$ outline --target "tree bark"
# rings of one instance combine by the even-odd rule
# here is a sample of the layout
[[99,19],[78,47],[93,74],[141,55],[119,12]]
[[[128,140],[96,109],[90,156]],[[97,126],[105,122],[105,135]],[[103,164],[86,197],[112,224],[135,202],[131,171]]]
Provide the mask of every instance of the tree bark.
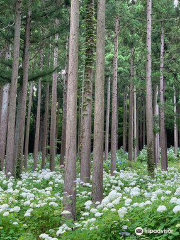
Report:
[[48,125],[49,109],[49,83],[47,83],[46,90],[45,107],[44,119],[43,126],[43,133],[42,150],[42,163],[41,168],[43,169],[45,168],[46,160],[46,149],[47,145],[48,129]]
[[103,160],[104,138],[104,81],[105,59],[105,4],[106,0],[98,0],[97,15],[97,31],[96,54],[96,69],[95,92],[95,99],[94,122],[94,139],[93,162],[93,168],[92,189],[92,195],[93,201],[101,201],[103,197]]
[[[159,127],[159,106],[157,102],[158,94],[158,86],[156,83],[155,87],[154,98],[154,112],[155,120],[156,128],[158,131]],[[157,167],[157,163],[159,162],[159,132],[156,132],[155,135],[154,147],[155,151],[155,164]]]
[[33,85],[31,82],[30,87],[29,97],[28,110],[27,121],[26,125],[26,129],[25,144],[24,160],[24,165],[26,172],[27,170],[28,154],[29,152],[29,140],[30,124],[30,117],[31,113],[32,99],[33,89]]
[[134,141],[134,161],[138,160],[137,159],[137,145],[138,141],[137,137],[138,139],[137,130],[137,97],[136,92],[136,88],[134,85],[134,139],[133,137]]
[[107,93],[107,103],[106,118],[106,129],[105,144],[105,160],[108,160],[108,156],[109,144],[109,128],[110,112],[110,91],[111,79],[109,75],[108,79],[108,83],[107,86],[108,84]]
[[89,182],[90,180],[90,170],[91,156],[90,158],[91,150],[91,128],[92,106],[92,92],[93,76],[94,54],[94,0],[90,0],[87,2],[86,11],[86,16],[85,20],[86,34],[85,46],[86,48],[85,59],[84,80],[84,84],[83,99],[81,115],[82,116],[81,121],[81,128],[80,132],[81,136],[80,151],[80,156],[81,168],[80,177],[83,182]]
[[[36,124],[35,134],[34,149],[34,170],[38,169],[37,168],[38,160],[38,153],[39,141],[40,125],[40,120],[41,104],[41,78],[38,83],[38,102],[37,107]],[[41,49],[40,58],[40,67],[42,71],[43,61],[43,52]]]
[[115,23],[115,31],[114,46],[114,50],[113,69],[113,74],[112,93],[112,115],[111,134],[111,175],[114,175],[114,171],[116,170],[116,160],[117,142],[117,122],[118,124],[117,117],[117,78],[118,60],[118,46],[119,28],[119,18],[117,15]]
[[76,183],[75,184],[76,176],[76,159],[77,145],[76,147],[77,139],[77,93],[78,71],[78,46],[79,24],[79,0],[72,0],[71,3],[70,36],[69,49],[69,62],[68,81],[67,104],[67,115],[66,138],[66,155],[65,170],[64,193],[64,209],[70,211],[71,214],[68,215],[68,217],[75,219],[75,215]]
[[146,116],[147,136],[147,162],[149,175],[154,178],[154,142],[153,123],[153,118],[152,99],[152,87],[151,76],[152,68],[151,49],[151,44],[152,24],[152,0],[147,0],[147,43],[146,41],[147,47],[147,55],[146,74]]
[[15,11],[15,24],[14,41],[13,62],[12,71],[12,75],[10,93],[9,107],[8,128],[7,136],[6,155],[6,167],[5,171],[7,176],[13,175],[14,165],[14,158],[13,160],[14,154],[14,136],[15,124],[16,104],[17,83],[18,77],[19,61],[20,41],[21,18],[21,0],[17,0],[16,2]]
[[22,94],[21,101],[22,101],[21,105],[20,116],[20,121],[19,136],[17,148],[17,156],[16,162],[17,164],[16,168],[16,173],[17,177],[20,177],[21,172],[22,174],[23,165],[23,161],[24,161],[23,157],[24,137],[25,124],[26,110],[27,89],[28,85],[28,81],[29,61],[29,57],[30,39],[30,35],[31,15],[31,8],[30,10],[31,4],[31,0],[29,0],[28,3],[28,13],[26,19],[25,37],[24,50],[23,69],[23,77]]
[[126,151],[127,151],[127,89],[125,89],[124,92],[123,107],[123,150]]
[[[56,119],[57,101],[57,69],[53,74],[52,94],[51,114],[51,119],[50,136],[50,170],[53,171],[55,170],[55,162],[56,144]],[[56,68],[57,68],[58,60],[58,39],[59,37],[58,32],[55,37],[56,45],[54,49],[54,62],[53,67]],[[55,23],[56,27],[57,29],[59,25],[59,20],[57,18]]]
[[160,110],[160,130],[161,148],[161,167],[163,171],[167,171],[168,166],[167,159],[167,148],[166,137],[165,120],[165,115],[164,106],[165,108],[164,93],[165,89],[164,88],[164,73],[163,75],[164,69],[164,31],[163,24],[162,22],[161,31],[161,46],[160,63],[160,105],[161,103]]
[[4,167],[5,152],[6,146],[6,144],[7,128],[8,116],[8,112],[9,94],[10,85],[9,83],[5,85],[2,90],[2,98],[1,113],[0,117],[1,115],[0,122],[1,120],[0,131],[0,167],[2,171]]
[[177,103],[176,94],[176,90],[174,86],[174,152],[177,157],[178,145],[178,135],[177,120]]
[[131,61],[130,78],[130,91],[129,108],[129,127],[128,144],[128,159],[131,161],[133,161],[133,114],[134,98],[134,92],[133,94],[134,88],[134,49],[132,46],[131,51]]
[[66,148],[66,130],[67,114],[67,94],[68,78],[68,69],[69,55],[68,50],[69,42],[69,38],[67,38],[66,51],[67,49],[66,62],[65,76],[64,80],[63,95],[63,113],[62,124],[62,128],[61,145],[61,150],[60,161],[60,165],[63,165],[64,163]]

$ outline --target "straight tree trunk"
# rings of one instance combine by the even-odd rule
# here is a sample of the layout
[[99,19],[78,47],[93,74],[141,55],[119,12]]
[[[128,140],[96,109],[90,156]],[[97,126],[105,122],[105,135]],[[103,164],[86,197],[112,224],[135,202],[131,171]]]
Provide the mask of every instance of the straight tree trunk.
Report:
[[24,137],[25,124],[26,110],[26,104],[27,94],[28,82],[29,62],[29,57],[30,39],[30,35],[31,15],[31,10],[30,8],[31,4],[31,0],[29,0],[28,3],[28,13],[26,19],[25,37],[24,50],[23,69],[23,77],[22,94],[21,101],[22,101],[21,105],[20,116],[20,121],[19,136],[17,150],[17,157],[16,161],[17,165],[16,173],[18,178],[19,178],[21,173],[22,173],[24,157],[23,157]]
[[66,155],[65,170],[64,193],[64,197],[63,201],[65,210],[69,211],[71,213],[67,217],[75,219],[75,214],[76,192],[76,182],[75,184],[76,176],[76,161],[77,145],[76,147],[77,141],[77,94],[78,72],[78,46],[79,24],[79,0],[72,0],[71,3],[70,33],[69,50],[69,62],[68,81],[67,104],[67,118],[68,120],[66,128]]
[[168,166],[167,159],[167,148],[166,137],[165,120],[165,115],[164,106],[165,108],[164,93],[165,89],[164,88],[164,73],[163,75],[164,69],[164,31],[163,24],[162,22],[161,33],[161,46],[160,63],[160,105],[161,103],[160,112],[160,130],[161,148],[161,167],[163,171],[167,171]]
[[[53,74],[52,94],[51,114],[51,119],[50,136],[50,170],[53,171],[55,170],[55,163],[56,145],[56,120],[57,102],[57,69]],[[55,37],[56,45],[54,49],[54,62],[53,67],[56,68],[57,68],[58,62],[58,39],[59,37],[58,32]],[[57,18],[55,23],[56,27],[57,29],[59,25],[59,21]]]
[[123,150],[126,151],[127,151],[127,91],[125,88],[124,92],[123,107]]
[[14,139],[15,123],[16,107],[16,103],[17,83],[18,77],[19,61],[20,41],[21,20],[21,0],[17,0],[16,2],[15,11],[15,24],[14,41],[13,62],[12,71],[12,75],[10,93],[9,107],[8,128],[7,136],[6,155],[6,167],[5,171],[7,176],[13,175],[14,171],[14,158],[13,160],[14,154]]
[[2,89],[2,99],[0,121],[1,122],[0,129],[0,167],[2,171],[4,167],[5,152],[6,144],[7,129],[8,115],[8,111],[9,93],[10,85],[8,82]]
[[93,168],[92,189],[92,195],[93,201],[101,201],[103,197],[103,160],[104,138],[104,87],[105,55],[105,4],[106,0],[98,0],[97,11],[97,31],[96,54],[96,69],[95,92],[95,99],[94,122],[94,139],[93,162]]
[[136,98],[136,107],[137,105],[136,110],[137,114],[135,115],[137,115],[136,120],[136,137],[137,135],[136,140],[136,144],[137,156],[139,153],[139,109],[138,98]]
[[[156,129],[159,129],[159,106],[157,102],[158,94],[158,86],[156,83],[155,87],[154,98],[154,114],[156,122]],[[154,147],[155,151],[155,164],[157,167],[157,163],[159,162],[159,132],[156,132],[155,135]]]
[[114,175],[114,171],[116,170],[116,160],[117,142],[117,123],[118,125],[117,116],[117,79],[118,61],[118,46],[119,28],[119,18],[117,15],[115,23],[115,31],[114,46],[114,50],[113,69],[113,74],[112,93],[112,115],[111,134],[111,175]]
[[69,38],[67,38],[66,51],[67,49],[66,61],[66,65],[64,81],[63,94],[63,113],[62,124],[62,128],[61,145],[61,150],[60,161],[60,165],[63,165],[64,163],[66,148],[66,130],[67,114],[67,94],[68,78],[68,69],[69,55],[68,50],[69,42]]
[[106,129],[105,144],[105,160],[108,160],[109,143],[109,128],[110,112],[110,91],[111,79],[109,75],[108,79],[108,83],[107,94],[107,103],[106,118]]
[[42,164],[41,168],[44,169],[46,164],[46,150],[47,146],[48,130],[48,125],[49,109],[49,83],[47,83],[46,90],[45,107],[44,119],[43,126],[43,133],[42,150]]
[[143,104],[143,149],[146,144],[146,111],[145,104]]
[[[38,160],[38,152],[39,142],[40,126],[40,120],[41,104],[41,78],[38,83],[38,100],[37,107],[36,124],[35,134],[34,149],[34,170],[38,169],[37,168]],[[40,58],[40,67],[42,71],[43,61],[43,52],[41,49]]]
[[80,177],[83,182],[89,182],[90,180],[90,170],[91,156],[90,158],[91,150],[91,129],[92,107],[92,93],[93,77],[94,55],[94,0],[88,0],[86,8],[86,16],[85,20],[86,34],[86,40],[85,44],[86,50],[85,57],[84,82],[83,101],[82,106],[81,117],[82,115],[81,122],[81,128],[80,132],[81,136],[80,156],[81,166]]
[[33,85],[31,82],[30,87],[29,97],[28,110],[27,121],[26,125],[26,129],[25,144],[24,162],[24,166],[26,171],[27,171],[28,153],[29,153],[29,140],[30,124],[30,117],[31,113],[32,99],[33,89]]
[[174,86],[174,152],[177,157],[178,145],[178,135],[177,120],[177,105],[176,94],[176,90]]
[[136,88],[134,85],[134,161],[138,160],[137,159],[137,141],[138,143],[137,137],[138,139],[137,130],[137,97],[136,92]]
[[131,51],[131,60],[130,81],[130,91],[129,108],[129,128],[128,145],[128,159],[131,161],[133,161],[133,115],[134,99],[134,92],[133,94],[134,88],[134,49],[132,46]]
[[154,142],[153,123],[153,118],[152,99],[152,85],[151,76],[152,68],[151,49],[151,43],[152,23],[152,0],[147,0],[147,43],[146,41],[147,47],[147,55],[146,74],[146,115],[147,135],[147,162],[149,175],[154,178]]

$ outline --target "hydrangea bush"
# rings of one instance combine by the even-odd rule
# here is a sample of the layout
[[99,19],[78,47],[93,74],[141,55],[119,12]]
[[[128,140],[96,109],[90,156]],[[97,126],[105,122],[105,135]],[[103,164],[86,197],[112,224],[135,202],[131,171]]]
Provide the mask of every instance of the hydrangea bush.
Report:
[[[110,169],[109,162],[104,163],[104,197],[101,203],[99,202],[93,203],[91,199],[91,183],[83,183],[79,178],[78,173],[76,182],[77,190],[77,218],[75,222],[65,220],[64,216],[69,213],[63,210],[62,202],[63,196],[63,170],[52,172],[46,169],[33,172],[22,173],[22,180],[15,180],[12,176],[8,181],[3,172],[0,172],[0,240],[10,239],[19,240],[61,240],[82,240],[87,239],[91,240],[122,239],[169,239],[178,240],[180,235],[180,167],[177,161],[170,163],[169,172],[162,172],[158,167],[154,180],[147,175],[146,166],[144,162],[133,163],[130,169],[127,160],[127,154],[120,150],[117,155],[117,170],[114,177],[109,174]],[[145,233],[145,229],[154,230],[171,230],[173,233]],[[136,227],[141,227],[144,231],[143,235],[138,237],[135,233]]]

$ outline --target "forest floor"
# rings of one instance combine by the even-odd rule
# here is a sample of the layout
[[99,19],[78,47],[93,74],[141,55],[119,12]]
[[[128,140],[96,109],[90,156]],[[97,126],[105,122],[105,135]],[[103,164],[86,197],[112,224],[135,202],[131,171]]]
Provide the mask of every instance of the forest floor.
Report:
[[[65,240],[87,240],[146,239],[180,239],[180,159],[175,157],[172,147],[168,152],[169,167],[168,172],[162,172],[159,165],[156,171],[155,179],[151,179],[147,174],[146,165],[146,150],[144,149],[140,154],[136,163],[134,163],[130,169],[127,159],[127,154],[120,149],[117,154],[117,171],[114,177],[110,175],[110,159],[104,163],[104,198],[102,202],[93,203],[91,200],[91,183],[87,184],[81,182],[78,173],[77,180],[77,193],[76,206],[77,218],[75,222],[70,221],[66,221],[62,215],[63,209],[62,203],[63,193],[63,184],[64,168],[51,173],[48,169],[35,172],[31,171],[33,164],[33,158],[29,155],[29,172],[23,173],[21,181],[11,178],[7,180],[4,174],[0,171],[0,240],[35,240],[39,239],[52,240],[62,239]],[[143,235],[136,235],[135,230],[138,226],[143,229]],[[57,169],[59,158],[57,155]],[[79,160],[77,166],[79,173]],[[39,163],[41,160],[41,156],[39,156]]]

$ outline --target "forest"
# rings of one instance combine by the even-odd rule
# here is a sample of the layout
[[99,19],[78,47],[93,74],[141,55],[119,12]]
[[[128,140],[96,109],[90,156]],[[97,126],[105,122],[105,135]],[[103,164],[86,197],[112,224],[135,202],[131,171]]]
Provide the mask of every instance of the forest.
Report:
[[4,0],[0,0],[0,240],[113,240],[132,239],[175,240],[180,239],[180,4],[179,0]]

